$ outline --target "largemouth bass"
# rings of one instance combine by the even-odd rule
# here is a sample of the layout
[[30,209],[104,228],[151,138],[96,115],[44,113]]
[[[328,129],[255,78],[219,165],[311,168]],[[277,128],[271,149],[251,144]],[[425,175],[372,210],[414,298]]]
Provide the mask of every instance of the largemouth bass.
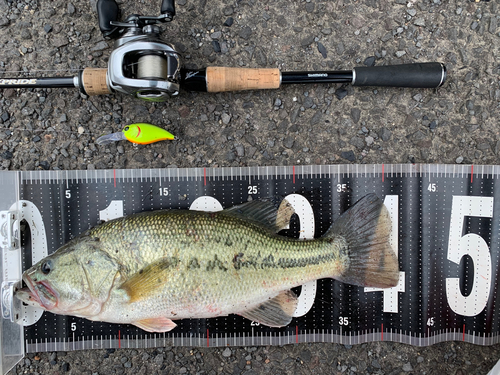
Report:
[[293,213],[291,205],[283,200],[278,211],[270,201],[254,201],[214,213],[185,210],[166,210],[146,212],[108,221],[78,236],[23,273],[23,280],[27,286],[17,291],[16,296],[24,302],[57,314],[73,315],[99,321],[133,324],[149,332],[166,332],[177,326],[172,320],[191,318],[207,318],[237,314],[267,326],[278,327],[290,324],[298,299],[291,289],[312,280],[330,278],[354,285],[385,288],[395,286],[398,281],[398,263],[396,255],[388,242],[391,225],[388,213],[382,202],[373,193],[364,197],[342,215],[321,238],[310,240],[300,240],[281,236],[275,233],[285,227]]

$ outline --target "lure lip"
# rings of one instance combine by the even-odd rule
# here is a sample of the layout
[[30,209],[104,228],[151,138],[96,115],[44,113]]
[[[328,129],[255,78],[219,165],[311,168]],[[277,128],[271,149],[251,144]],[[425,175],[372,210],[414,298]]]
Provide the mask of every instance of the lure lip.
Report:
[[127,139],[126,138],[122,131],[118,132],[117,132],[101,136],[95,142],[96,144],[101,145],[105,145],[114,142],[115,142]]

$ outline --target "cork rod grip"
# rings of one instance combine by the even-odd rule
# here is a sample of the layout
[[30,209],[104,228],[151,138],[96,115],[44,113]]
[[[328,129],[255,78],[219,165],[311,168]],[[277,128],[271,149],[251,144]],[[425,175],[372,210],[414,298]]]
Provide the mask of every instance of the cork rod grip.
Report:
[[106,78],[107,72],[107,68],[85,68],[82,73],[82,84],[86,94],[90,96],[99,95],[110,94],[111,92],[108,87]]
[[214,92],[237,91],[243,90],[266,89],[277,89],[280,85],[280,70],[271,68],[263,69],[217,67],[207,67],[206,72],[207,92]]

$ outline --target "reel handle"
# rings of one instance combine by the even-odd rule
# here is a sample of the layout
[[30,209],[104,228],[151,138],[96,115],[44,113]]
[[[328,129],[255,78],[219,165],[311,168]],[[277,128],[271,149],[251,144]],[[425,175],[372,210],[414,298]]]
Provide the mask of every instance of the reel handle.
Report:
[[117,31],[117,28],[110,23],[113,22],[117,22],[119,15],[119,9],[118,5],[115,0],[98,0],[96,7],[98,16],[99,27],[104,36],[109,36]]
[[174,15],[175,17],[175,0],[162,0],[161,9],[161,14],[168,14],[172,19]]

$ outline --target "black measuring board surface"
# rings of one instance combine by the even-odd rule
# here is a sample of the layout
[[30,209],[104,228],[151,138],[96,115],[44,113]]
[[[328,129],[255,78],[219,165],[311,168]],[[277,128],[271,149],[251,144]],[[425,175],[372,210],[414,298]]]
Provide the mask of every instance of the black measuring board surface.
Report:
[[[500,254],[500,166],[409,165],[352,165],[132,170],[57,171],[15,172],[20,174],[20,198],[33,203],[39,210],[43,219],[49,253],[100,221],[100,211],[108,209],[112,203],[123,209],[123,215],[158,209],[189,209],[194,201],[210,205],[214,201],[204,197],[213,197],[224,209],[257,198],[298,196],[296,210],[299,215],[291,220],[290,228],[280,234],[298,237],[304,226],[313,223],[314,237],[322,236],[337,217],[365,194],[374,193],[384,200],[390,211],[393,223],[392,245],[398,249],[400,280],[399,286],[381,291],[352,286],[330,279],[318,280],[315,292],[307,294],[315,302],[293,319],[289,327],[269,328],[236,315],[210,319],[191,319],[176,321],[179,326],[166,334],[150,334],[134,326],[103,323],[45,312],[36,324],[25,327],[26,352],[99,348],[137,348],[170,345],[203,346],[250,345],[279,345],[301,342],[332,342],[348,344],[385,340],[423,346],[450,340],[466,341],[481,345],[491,345],[500,342],[500,309],[497,294]],[[29,239],[24,242],[23,270],[31,265]],[[313,216],[301,216],[300,212],[312,208]]]

